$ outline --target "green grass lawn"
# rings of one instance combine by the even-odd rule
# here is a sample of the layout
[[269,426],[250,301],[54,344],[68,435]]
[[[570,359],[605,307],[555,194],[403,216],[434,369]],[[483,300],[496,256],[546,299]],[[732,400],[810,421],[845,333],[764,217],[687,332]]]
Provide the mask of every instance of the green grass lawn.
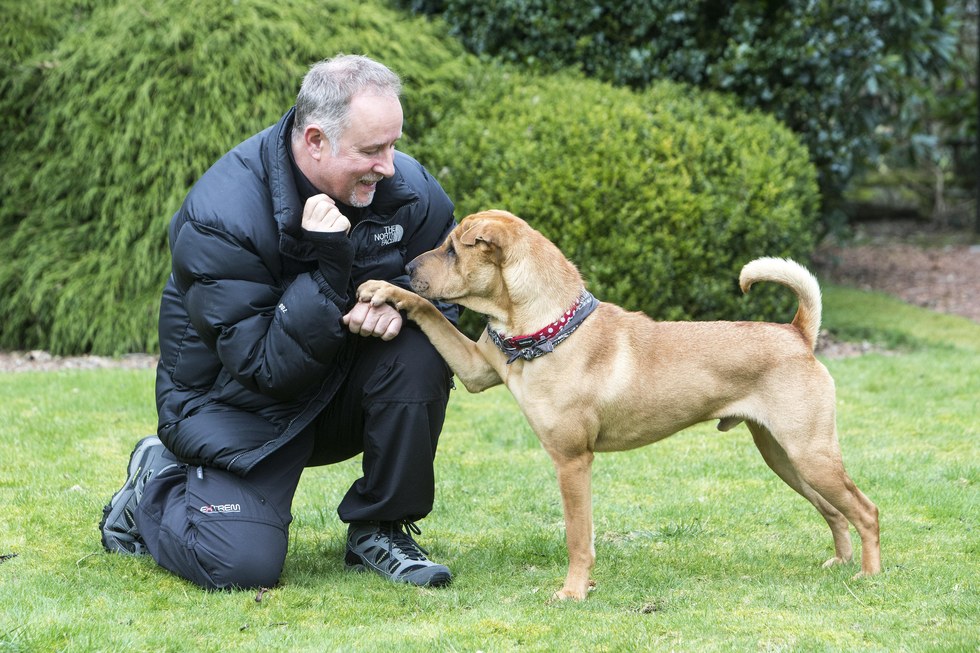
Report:
[[828,286],[825,290],[825,326],[845,337],[883,341],[892,352],[826,362],[837,382],[839,424],[845,464],[857,484],[880,507],[883,574],[852,581],[857,565],[822,570],[819,564],[833,553],[830,532],[816,511],[768,471],[744,426],[723,435],[707,424],[638,451],[597,456],[594,472],[597,588],[584,603],[548,603],[567,569],[561,510],[553,467],[504,389],[476,395],[454,392],[437,460],[437,504],[419,541],[457,576],[452,587],[436,590],[393,585],[373,575],[345,573],[342,562],[345,528],[336,518],[335,506],[359,472],[359,460],[307,471],[296,498],[290,550],[281,584],[258,599],[256,591],[206,593],[160,569],[149,559],[104,554],[96,531],[103,504],[120,485],[134,440],[154,429],[153,370],[97,370],[0,374],[0,555],[13,556],[0,563],[0,651],[632,651],[980,651],[980,446],[980,324],[916,309],[879,295]]

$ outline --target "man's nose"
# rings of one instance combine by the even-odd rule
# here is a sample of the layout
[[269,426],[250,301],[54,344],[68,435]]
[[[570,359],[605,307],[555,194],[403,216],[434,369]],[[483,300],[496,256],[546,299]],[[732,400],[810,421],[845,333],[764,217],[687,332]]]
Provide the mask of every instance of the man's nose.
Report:
[[378,174],[380,174],[387,178],[393,176],[395,171],[394,164],[394,155],[395,149],[392,147],[384,150],[379,157],[373,169]]

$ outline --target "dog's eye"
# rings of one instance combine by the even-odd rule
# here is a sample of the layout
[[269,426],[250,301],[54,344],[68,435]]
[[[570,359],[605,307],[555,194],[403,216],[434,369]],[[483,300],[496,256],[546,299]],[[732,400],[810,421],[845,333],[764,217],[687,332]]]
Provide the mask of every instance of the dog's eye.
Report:
[[454,247],[452,243],[448,243],[447,246],[446,251],[446,255],[449,256],[455,257],[456,256],[456,252]]

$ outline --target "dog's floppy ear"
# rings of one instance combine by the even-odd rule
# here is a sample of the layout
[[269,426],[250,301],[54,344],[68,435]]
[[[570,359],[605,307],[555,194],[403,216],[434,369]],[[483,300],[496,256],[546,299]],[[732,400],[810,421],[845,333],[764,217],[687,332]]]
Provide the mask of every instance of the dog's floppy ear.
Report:
[[499,230],[494,222],[487,220],[480,220],[466,226],[460,236],[460,242],[464,245],[471,246],[481,244],[490,247],[501,247]]
[[513,235],[523,222],[511,213],[501,210],[489,210],[467,216],[458,227],[459,233],[458,241],[465,246],[477,246],[482,252],[487,253],[500,263],[504,256],[505,251],[517,242]]

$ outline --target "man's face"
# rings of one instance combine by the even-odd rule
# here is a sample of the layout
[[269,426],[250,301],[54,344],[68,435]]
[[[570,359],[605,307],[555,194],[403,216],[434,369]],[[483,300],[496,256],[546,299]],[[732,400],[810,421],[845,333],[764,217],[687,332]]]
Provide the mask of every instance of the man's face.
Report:
[[394,147],[402,132],[403,112],[398,98],[390,96],[380,96],[366,93],[357,95],[351,100],[350,111],[351,122],[334,149],[332,142],[323,144],[314,182],[317,187],[336,200],[355,207],[368,206],[373,199],[378,181],[394,174]]

